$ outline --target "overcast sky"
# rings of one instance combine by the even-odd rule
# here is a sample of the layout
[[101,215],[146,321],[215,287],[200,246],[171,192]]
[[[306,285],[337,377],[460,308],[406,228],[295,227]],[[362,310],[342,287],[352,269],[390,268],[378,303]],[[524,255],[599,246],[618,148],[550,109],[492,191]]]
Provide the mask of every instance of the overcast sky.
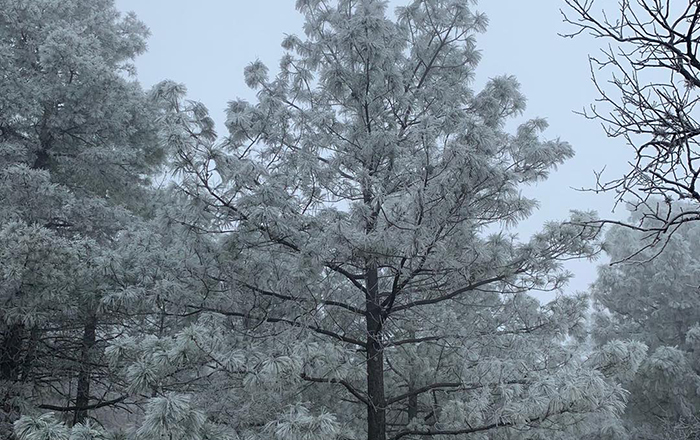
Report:
[[[595,209],[604,217],[625,217],[622,206],[612,215],[612,196],[583,193],[573,188],[591,187],[595,184],[594,171],[607,167],[605,176],[616,177],[624,171],[629,152],[620,141],[606,138],[599,124],[573,113],[594,102],[597,96],[591,81],[587,55],[598,50],[598,42],[589,38],[564,39],[556,35],[570,29],[562,22],[560,10],[564,0],[483,0],[476,9],[487,13],[490,23],[488,31],[477,39],[483,56],[475,83],[477,89],[490,77],[511,73],[517,77],[528,100],[528,107],[521,121],[537,116],[546,118],[551,125],[544,137],[551,138],[560,137],[573,145],[577,154],[546,181],[523,192],[540,200],[540,210],[516,228],[523,239],[537,231],[545,221],[566,219],[569,209]],[[282,52],[280,42],[285,34],[302,34],[302,17],[294,8],[294,0],[125,0],[115,0],[121,11],[133,11],[151,30],[148,53],[137,59],[138,78],[146,88],[164,79],[170,79],[187,85],[190,98],[204,102],[210,110],[219,132],[223,133],[224,110],[228,101],[238,97],[254,102],[255,92],[248,89],[243,80],[243,67],[259,58],[274,72]],[[595,263],[582,262],[570,263],[569,268],[577,275],[566,291],[583,291],[595,279]],[[405,4],[407,0],[392,0],[390,9],[397,5]]]

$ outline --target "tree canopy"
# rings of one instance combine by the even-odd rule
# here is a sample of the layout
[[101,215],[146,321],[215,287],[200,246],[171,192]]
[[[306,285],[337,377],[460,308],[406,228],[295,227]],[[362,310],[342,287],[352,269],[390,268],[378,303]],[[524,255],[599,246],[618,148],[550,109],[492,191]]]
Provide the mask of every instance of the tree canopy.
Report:
[[[545,179],[551,169],[574,153],[564,141],[539,139],[547,124],[541,119],[526,121],[512,135],[504,130],[506,120],[523,112],[524,100],[513,77],[494,78],[478,93],[469,88],[479,57],[473,38],[484,29],[487,20],[462,1],[415,1],[397,10],[396,21],[389,18],[383,1],[297,2],[306,19],[305,37],[286,37],[279,75],[270,80],[267,67],[256,60],[245,71],[246,84],[259,90],[257,103],[233,100],[228,108],[228,138],[216,142],[210,120],[201,104],[186,101],[176,86],[162,93],[172,97],[170,139],[175,145],[182,188],[202,214],[194,229],[221,235],[224,295],[208,294],[206,303],[190,305],[193,310],[235,318],[246,331],[268,340],[280,355],[276,369],[285,372],[288,392],[301,395],[303,407],[319,417],[328,412],[353,433],[366,432],[369,439],[456,435],[496,431],[576,430],[578,415],[612,415],[622,404],[622,395],[596,367],[581,361],[560,341],[579,326],[586,306],[583,300],[562,297],[542,308],[526,294],[533,290],[558,290],[569,277],[560,262],[594,253],[595,229],[551,223],[526,243],[502,229],[529,215],[536,202],[521,195],[519,186]],[[334,402],[311,393],[318,389],[339,389],[347,403]],[[283,421],[279,429],[298,430],[297,422]],[[292,341],[320,348],[309,353]]]
[[[478,89],[473,82],[480,58],[476,37],[486,30],[487,20],[468,0],[409,0],[392,14],[382,0],[297,0],[296,7],[305,19],[304,34],[283,39],[284,55],[275,71],[255,60],[243,72],[247,85],[258,92],[253,102],[233,98],[226,111],[225,135],[218,135],[207,107],[188,98],[186,86],[167,80],[144,92],[134,75],[133,59],[146,49],[147,28],[132,14],[121,15],[110,0],[0,0],[0,331],[0,436],[22,440],[128,440],[515,439],[615,439],[638,434],[633,424],[650,416],[691,425],[695,402],[694,342],[697,337],[696,306],[685,290],[694,282],[692,247],[674,239],[667,244],[667,257],[684,264],[682,273],[658,262],[604,269],[591,292],[597,311],[590,329],[588,295],[563,293],[571,274],[564,265],[569,259],[594,258],[603,248],[613,257],[635,245],[635,232],[612,230],[602,244],[594,213],[575,210],[567,221],[545,223],[532,237],[518,237],[517,228],[538,206],[521,191],[542,181],[575,152],[570,144],[548,134],[544,118],[522,120],[526,101],[514,76],[497,76]],[[544,304],[534,295],[553,291],[555,299]],[[641,229],[656,226],[643,217]],[[644,249],[630,258],[644,259]]]
[[[693,222],[682,226],[669,240],[664,251],[657,256],[655,249],[647,249],[624,264],[600,267],[598,278],[591,289],[595,308],[593,335],[596,342],[600,345],[612,340],[634,340],[648,347],[649,355],[640,365],[638,374],[627,381],[626,387],[632,392],[626,412],[626,421],[639,438],[662,438],[670,428],[674,438],[693,438],[699,427],[696,414],[699,403],[696,391],[700,378],[697,367],[697,347],[700,330],[698,326],[700,306],[697,291],[700,284],[696,246],[700,238],[698,224]],[[611,259],[626,257],[635,251],[643,232],[617,227],[607,234],[605,248]]]
[[73,423],[84,422],[88,410],[123,399],[115,396],[120,383],[108,380],[109,374],[100,353],[118,325],[124,325],[100,302],[118,287],[108,274],[124,231],[137,226],[138,216],[148,211],[149,178],[165,158],[164,146],[157,141],[156,106],[131,75],[133,58],[145,50],[146,27],[131,15],[121,17],[110,1],[7,1],[0,7],[0,252],[2,263],[0,273],[0,380],[3,385],[0,397],[0,436],[8,437],[7,423],[31,406],[71,413]]

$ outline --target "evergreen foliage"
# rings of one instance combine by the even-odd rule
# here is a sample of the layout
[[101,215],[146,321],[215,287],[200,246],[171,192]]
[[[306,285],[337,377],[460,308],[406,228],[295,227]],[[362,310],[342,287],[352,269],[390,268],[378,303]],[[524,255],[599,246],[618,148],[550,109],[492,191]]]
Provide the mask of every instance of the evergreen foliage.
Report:
[[[297,0],[297,8],[305,17],[304,35],[284,38],[285,53],[275,74],[257,60],[243,71],[247,85],[258,91],[255,103],[234,99],[227,109],[226,136],[219,137],[205,105],[187,99],[186,86],[165,80],[146,93],[133,78],[133,59],[145,50],[146,27],[132,15],[121,16],[110,0],[0,0],[0,347],[0,437],[21,440],[244,440],[575,439],[624,438],[630,431],[625,423],[663,407],[662,421],[693,424],[696,382],[694,350],[700,335],[686,291],[697,274],[641,265],[602,270],[592,295],[600,309],[594,324],[595,349],[588,347],[588,297],[562,294],[571,274],[563,266],[568,259],[593,258],[600,249],[598,229],[586,226],[596,215],[574,211],[568,222],[549,222],[535,235],[521,239],[513,231],[538,205],[520,191],[539,182],[574,153],[568,142],[545,138],[546,120],[536,118],[507,129],[525,111],[525,99],[514,76],[493,77],[480,91],[472,87],[480,56],[475,37],[486,30],[487,19],[468,0],[411,0],[392,15],[381,0]],[[669,257],[695,268],[691,246],[670,242]],[[623,252],[635,236],[614,231],[608,236],[608,252]],[[151,179],[172,171],[171,185],[156,189]],[[636,276],[634,301],[618,298]],[[555,299],[543,305],[531,294],[555,291]],[[657,324],[647,315],[651,303],[664,322]],[[637,314],[635,325],[620,318],[625,312]]]
[[[412,1],[390,20],[384,1],[299,1],[296,6],[306,17],[305,37],[286,37],[278,76],[270,79],[267,66],[256,60],[245,71],[246,83],[259,91],[257,103],[233,100],[228,109],[228,138],[216,141],[211,120],[200,103],[186,101],[183,88],[172,83],[158,92],[169,104],[166,134],[175,154],[181,189],[192,201],[198,222],[191,225],[194,230],[217,237],[218,286],[209,289],[204,302],[188,304],[192,312],[202,314],[209,334],[218,334],[219,319],[253,342],[259,354],[240,372],[240,382],[230,382],[231,396],[214,408],[226,413],[233,424],[258,439],[272,420],[292,439],[303,425],[314,438],[315,422],[296,422],[282,409],[291,403],[303,405],[304,420],[331,414],[338,423],[337,438],[395,439],[445,435],[460,438],[534,436],[570,438],[595,428],[585,422],[591,417],[612,418],[623,409],[624,394],[594,361],[583,360],[576,347],[562,342],[581,331],[587,302],[582,298],[561,296],[543,307],[527,292],[560,289],[569,277],[561,262],[595,253],[595,229],[552,223],[525,243],[503,229],[526,217],[537,203],[520,195],[520,187],[546,178],[550,170],[574,153],[565,141],[539,139],[547,124],[541,119],[526,121],[512,135],[504,130],[507,120],[522,113],[525,101],[513,77],[494,78],[478,93],[469,88],[479,57],[474,37],[485,29],[486,17],[473,12],[467,1]],[[224,370],[226,354],[240,348],[223,338],[208,342],[214,363]],[[576,213],[575,220],[588,219],[588,214]]]
[[[695,223],[688,223],[679,228],[664,246],[663,253],[653,248],[638,253],[624,264],[601,267],[592,291],[595,308],[593,334],[598,345],[613,340],[631,340],[648,347],[648,356],[641,357],[636,375],[624,379],[625,386],[631,393],[625,419],[635,438],[664,439],[672,431],[674,438],[691,438],[698,429],[697,414],[700,403],[697,393],[700,382],[698,367],[698,347],[700,332],[700,305],[697,295],[700,279],[699,262],[696,249],[700,234],[700,227]],[[606,238],[606,251],[613,260],[633,254],[644,232],[617,227],[609,231]],[[629,221],[639,221],[634,217],[642,214],[633,214]]]

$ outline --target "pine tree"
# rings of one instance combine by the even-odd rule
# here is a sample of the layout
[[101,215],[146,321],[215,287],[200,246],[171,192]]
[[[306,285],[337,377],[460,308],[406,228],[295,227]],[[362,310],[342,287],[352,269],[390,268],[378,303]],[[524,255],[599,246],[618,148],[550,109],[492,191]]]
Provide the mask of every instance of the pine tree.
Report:
[[257,104],[234,100],[228,108],[227,141],[217,144],[209,115],[201,104],[185,100],[183,89],[172,85],[160,93],[170,102],[167,139],[177,152],[182,190],[191,198],[197,217],[193,230],[216,237],[216,282],[200,302],[188,304],[191,315],[200,314],[199,330],[186,333],[207,356],[215,394],[198,396],[202,406],[245,435],[290,438],[366,438],[376,440],[441,436],[507,438],[571,437],[591,429],[590,418],[612,416],[622,408],[623,393],[605,374],[601,358],[586,359],[562,340],[579,331],[587,303],[581,298],[562,297],[542,307],[527,292],[561,289],[569,277],[560,262],[593,253],[594,229],[551,223],[525,243],[507,230],[531,213],[537,202],[521,195],[520,187],[540,181],[574,152],[565,141],[539,139],[547,124],[542,118],[524,122],[513,135],[504,130],[507,120],[523,112],[526,103],[513,76],[493,78],[478,94],[470,87],[479,58],[474,36],[485,29],[487,19],[462,0],[416,0],[397,10],[395,21],[386,16],[386,3],[378,0],[298,1],[297,8],[306,16],[305,39],[289,35],[278,75],[269,80],[267,67],[257,60],[244,71],[247,84],[259,90]]
[[[600,267],[598,277],[591,290],[596,310],[593,332],[596,342],[602,344],[612,340],[634,340],[647,346],[649,353],[639,367],[638,373],[624,382],[631,393],[625,418],[626,424],[637,438],[665,439],[671,431],[673,438],[693,438],[691,434],[700,428],[696,415],[700,404],[696,391],[700,381],[698,366],[698,345],[700,341],[700,302],[696,293],[700,282],[699,262],[696,249],[700,233],[700,226],[692,222],[679,227],[660,252],[662,245],[638,253],[638,243],[644,232],[618,227],[609,230],[606,239],[605,250],[612,260],[626,259],[624,263]],[[641,220],[642,213],[636,212],[630,217],[629,222],[642,222],[647,227],[656,227],[660,222],[649,218]]]
[[[130,61],[145,49],[146,28],[131,15],[121,17],[110,0],[3,0],[0,4],[0,257],[2,263],[0,275],[0,381],[1,385],[0,410],[12,420],[18,412],[37,405],[71,415],[71,424],[84,422],[88,410],[103,406],[111,400],[112,386],[102,381],[107,373],[99,355],[104,346],[105,328],[113,325],[101,305],[101,298],[113,287],[106,276],[112,244],[122,230],[135,221],[134,213],[146,210],[148,177],[164,159],[164,151],[156,140],[155,108],[136,81],[128,77],[134,71]],[[7,437],[4,424],[0,436]]]

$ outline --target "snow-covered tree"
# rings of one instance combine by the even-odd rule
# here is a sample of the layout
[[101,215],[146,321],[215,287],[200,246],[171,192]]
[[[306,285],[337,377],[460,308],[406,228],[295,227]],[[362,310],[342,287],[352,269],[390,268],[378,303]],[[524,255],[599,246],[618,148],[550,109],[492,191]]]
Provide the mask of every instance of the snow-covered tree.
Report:
[[182,189],[193,200],[193,231],[217,237],[215,284],[208,280],[202,300],[187,304],[190,316],[201,315],[196,327],[177,336],[208,358],[197,373],[210,378],[209,392],[197,396],[202,407],[244,435],[283,439],[366,437],[371,440],[422,438],[574,438],[591,429],[591,420],[607,420],[623,407],[623,391],[609,381],[612,358],[601,355],[586,359],[563,340],[580,332],[587,303],[581,298],[561,296],[543,307],[527,292],[560,290],[569,277],[560,262],[592,254],[595,229],[551,223],[525,243],[508,231],[535,208],[536,202],[521,195],[522,186],[542,181],[554,167],[573,155],[570,145],[557,139],[541,140],[547,122],[539,118],[522,123],[513,134],[505,130],[507,120],[523,112],[526,103],[513,76],[495,77],[478,93],[470,87],[480,57],[474,36],[486,28],[486,19],[465,0],[414,0],[396,11],[395,20],[387,16],[386,2],[375,0],[298,0],[297,7],[306,17],[305,38],[287,36],[278,75],[270,80],[267,67],[256,60],[244,71],[247,84],[259,91],[256,104],[235,99],[228,108],[228,139],[217,143],[211,119],[201,104],[185,100],[183,88],[171,84],[158,92],[170,104],[164,120],[168,142],[177,152]]
[[[134,213],[145,213],[148,207],[148,178],[165,156],[156,136],[155,121],[156,107],[132,77],[131,60],[145,49],[146,27],[130,15],[121,17],[110,0],[4,0],[0,1],[0,217],[0,405],[1,418],[12,420],[19,411],[38,406],[71,415],[72,423],[84,422],[88,411],[121,400],[99,355],[105,344],[106,328],[114,325],[113,316],[105,311],[101,299],[116,286],[109,277],[110,262],[121,230],[136,226]],[[0,436],[7,437],[4,424]]]
[[[637,375],[625,384],[631,393],[626,414],[627,425],[635,428],[635,438],[664,439],[669,432],[674,432],[674,438],[683,438],[679,428],[683,426],[685,434],[698,431],[697,415],[700,405],[697,391],[700,384],[699,354],[700,334],[700,298],[697,293],[700,283],[700,257],[696,251],[700,238],[700,225],[692,221],[680,227],[669,240],[661,254],[654,248],[649,248],[622,264],[600,267],[598,279],[593,285],[592,294],[597,312],[594,316],[594,336],[599,345],[614,340],[633,340],[647,345],[649,354],[640,365]],[[607,234],[605,249],[612,260],[624,258],[637,252],[640,238],[645,232],[616,227]],[[635,213],[629,222],[639,221],[640,213]],[[653,227],[657,225],[648,220],[645,226]]]

